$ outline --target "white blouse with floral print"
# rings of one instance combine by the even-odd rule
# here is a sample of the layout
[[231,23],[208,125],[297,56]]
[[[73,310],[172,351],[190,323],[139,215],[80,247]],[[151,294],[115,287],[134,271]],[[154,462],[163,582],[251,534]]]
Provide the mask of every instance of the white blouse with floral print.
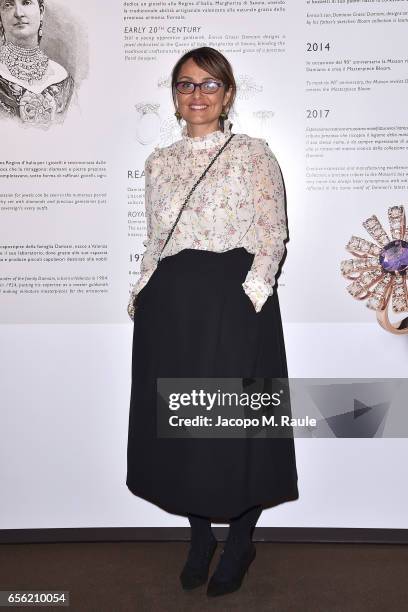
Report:
[[[238,133],[231,141],[207,172],[190,197],[160,258],[175,254],[185,248],[205,249],[220,252],[242,246],[255,257],[242,285],[243,289],[253,303],[256,313],[260,311],[268,296],[272,294],[276,273],[285,250],[284,241],[287,236],[283,181],[278,163],[266,140]],[[156,147],[147,158],[145,164],[145,201],[147,236],[143,243],[145,247],[140,266],[140,277],[132,289],[128,309],[129,316],[133,319],[134,313],[133,303],[136,296],[147,283],[157,266],[161,250],[186,197],[194,184],[221,147],[231,134],[231,123],[227,118],[224,123],[224,132],[218,130],[204,136],[192,137],[187,134],[187,125],[183,127],[181,139],[170,145],[162,148]]]

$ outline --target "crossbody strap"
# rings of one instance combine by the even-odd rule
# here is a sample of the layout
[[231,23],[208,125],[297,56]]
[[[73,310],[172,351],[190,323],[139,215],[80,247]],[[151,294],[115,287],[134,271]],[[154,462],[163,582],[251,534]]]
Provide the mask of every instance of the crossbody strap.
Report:
[[161,251],[159,257],[159,261],[162,253],[168,242],[179,219],[184,208],[193,192],[201,181],[209,169],[223,151],[235,134],[231,134],[231,135],[221,148],[201,175],[196,182],[190,191],[185,200],[172,227],[167,238],[165,243]]

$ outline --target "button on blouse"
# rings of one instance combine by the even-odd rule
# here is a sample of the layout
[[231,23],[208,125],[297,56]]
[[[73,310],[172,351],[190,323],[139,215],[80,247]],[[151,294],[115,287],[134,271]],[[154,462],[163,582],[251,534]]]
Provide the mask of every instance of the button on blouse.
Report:
[[[284,253],[287,234],[283,181],[279,165],[266,140],[243,134],[236,134],[202,179],[190,197],[168,242],[161,255],[161,259],[174,254],[185,248],[205,249],[220,252],[242,246],[255,257],[242,286],[258,313],[273,290],[275,276]],[[224,122],[224,132],[217,130],[203,136],[189,137],[186,124],[182,131],[182,138],[169,146],[154,149],[145,161],[145,210],[147,235],[142,244],[145,248],[140,265],[140,276],[131,293],[128,309],[130,318],[134,315],[133,302],[136,296],[147,283],[157,266],[162,249],[186,197],[196,181],[231,134],[232,124],[227,118]]]

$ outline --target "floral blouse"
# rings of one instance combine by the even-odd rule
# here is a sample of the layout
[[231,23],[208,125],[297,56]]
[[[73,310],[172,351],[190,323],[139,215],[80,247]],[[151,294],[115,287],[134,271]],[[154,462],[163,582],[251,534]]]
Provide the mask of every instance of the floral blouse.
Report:
[[[161,259],[185,248],[205,249],[220,252],[242,246],[255,257],[242,286],[258,313],[273,290],[276,273],[285,250],[284,241],[287,236],[283,181],[278,162],[265,140],[237,133],[205,175],[189,199],[162,254]],[[187,124],[182,131],[182,138],[171,145],[162,148],[156,147],[145,161],[145,201],[147,236],[143,243],[146,248],[141,260],[139,280],[132,289],[128,309],[129,317],[134,318],[134,301],[137,295],[146,284],[156,268],[162,248],[187,195],[196,181],[231,134],[231,123],[227,118],[224,122],[224,132],[218,130],[203,136],[192,137],[187,134]]]

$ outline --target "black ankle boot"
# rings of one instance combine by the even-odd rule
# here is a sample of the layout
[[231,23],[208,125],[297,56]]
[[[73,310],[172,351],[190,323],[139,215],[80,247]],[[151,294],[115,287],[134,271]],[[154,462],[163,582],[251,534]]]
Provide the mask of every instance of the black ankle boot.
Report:
[[250,565],[256,556],[256,549],[254,543],[249,541],[247,548],[237,547],[234,536],[230,536],[223,550],[217,567],[209,582],[207,589],[207,595],[211,597],[222,595],[238,590],[241,586],[245,575],[248,571]]
[[217,546],[217,540],[211,532],[209,540],[205,541],[192,540],[191,542],[187,560],[180,575],[180,580],[184,590],[190,590],[200,586],[207,582],[210,564]]

